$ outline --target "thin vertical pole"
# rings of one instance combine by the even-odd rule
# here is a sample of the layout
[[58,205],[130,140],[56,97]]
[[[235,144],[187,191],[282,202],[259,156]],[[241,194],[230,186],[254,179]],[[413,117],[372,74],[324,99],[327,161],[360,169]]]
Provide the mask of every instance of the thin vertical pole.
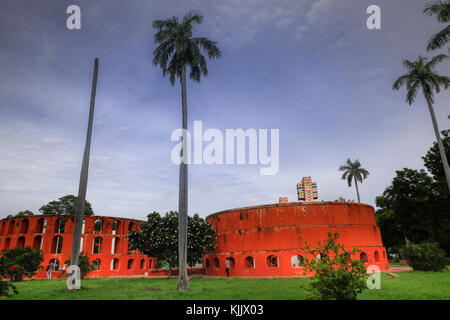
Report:
[[90,150],[92,131],[94,112],[95,101],[98,70],[98,58],[96,58],[94,66],[93,79],[91,94],[89,117],[87,133],[83,159],[78,194],[76,216],[75,215],[73,237],[71,257],[70,264],[78,266],[80,251],[80,245],[84,214],[86,193],[87,189],[88,173]]

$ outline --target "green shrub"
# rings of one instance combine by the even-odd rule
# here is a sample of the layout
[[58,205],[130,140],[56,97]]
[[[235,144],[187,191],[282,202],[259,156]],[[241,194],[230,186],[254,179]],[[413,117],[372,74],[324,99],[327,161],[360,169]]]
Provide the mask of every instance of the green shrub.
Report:
[[402,255],[408,260],[408,264],[415,270],[420,271],[434,271],[436,272],[444,270],[449,261],[446,256],[446,252],[436,243],[428,242],[424,242],[419,244],[415,244],[411,243],[403,247],[402,251]]
[[32,249],[28,246],[24,248],[17,247],[7,250],[2,250],[0,260],[3,266],[4,270],[6,277],[13,281],[21,281],[25,277],[31,278],[38,270],[38,269],[42,268],[41,263],[44,261],[42,252],[39,250]]
[[10,290],[12,290],[15,294],[19,294],[16,288],[9,278],[9,273],[8,269],[11,268],[5,264],[5,260],[4,259],[0,259],[0,296],[5,296],[9,297],[10,295]]
[[328,237],[322,245],[319,241],[319,248],[312,248],[306,242],[306,248],[305,252],[311,254],[314,258],[309,259],[305,256],[303,263],[304,273],[313,272],[314,276],[309,283],[310,299],[317,300],[356,300],[358,294],[362,292],[367,286],[366,282],[368,275],[366,271],[364,263],[359,260],[352,259],[351,255],[361,251],[357,249],[350,251],[345,250],[343,245],[336,241],[339,237],[338,233],[333,233],[328,232]]
[[[80,269],[80,274],[82,279],[84,279],[85,276],[94,269],[92,262],[91,264],[87,255],[82,252],[79,257],[79,260],[78,265]],[[65,263],[66,265],[70,265],[70,260],[66,260]]]

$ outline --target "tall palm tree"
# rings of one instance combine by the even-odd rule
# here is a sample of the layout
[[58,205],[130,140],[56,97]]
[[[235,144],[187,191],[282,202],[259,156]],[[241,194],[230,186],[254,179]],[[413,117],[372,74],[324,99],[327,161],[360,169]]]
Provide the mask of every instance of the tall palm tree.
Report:
[[450,192],[450,170],[448,161],[445,152],[440,133],[433,109],[434,95],[434,91],[439,94],[441,86],[447,89],[450,84],[450,77],[440,75],[434,70],[438,63],[448,58],[448,56],[442,54],[434,57],[430,60],[425,57],[419,56],[418,60],[412,62],[406,59],[403,62],[403,66],[408,70],[407,73],[398,78],[393,85],[393,90],[398,90],[405,84],[407,89],[406,101],[410,105],[413,103],[417,95],[420,88],[427,102],[437,141],[449,190]]
[[[438,1],[427,4],[423,11],[426,14],[430,16],[436,16],[437,20],[442,23],[448,23],[450,20],[450,1],[446,0],[442,1]],[[427,46],[427,50],[433,50],[440,49],[450,41],[450,23],[446,27],[434,35],[429,41]],[[450,46],[449,51],[450,53]]]
[[346,164],[342,165],[339,167],[339,171],[343,171],[342,179],[347,181],[350,188],[352,184],[353,179],[354,180],[357,193],[358,202],[360,203],[360,197],[358,187],[358,181],[362,183],[363,179],[366,179],[369,174],[369,173],[366,169],[362,168],[360,163],[358,159],[353,162],[349,159],[347,159]]
[[193,23],[202,24],[203,18],[201,15],[188,12],[181,21],[176,16],[166,20],[157,20],[153,21],[153,28],[157,30],[154,40],[158,45],[153,54],[153,65],[159,65],[163,72],[163,76],[170,75],[170,81],[173,86],[176,78],[180,78],[181,86],[182,110],[182,127],[183,131],[179,183],[179,272],[178,291],[185,291],[189,289],[187,275],[187,222],[188,200],[188,180],[187,163],[185,163],[185,159],[187,143],[186,139],[187,121],[186,71],[188,66],[190,69],[189,77],[196,82],[200,82],[201,76],[208,76],[208,71],[205,57],[201,52],[205,53],[210,58],[218,58],[222,55],[215,42],[211,41],[204,37],[193,37]]

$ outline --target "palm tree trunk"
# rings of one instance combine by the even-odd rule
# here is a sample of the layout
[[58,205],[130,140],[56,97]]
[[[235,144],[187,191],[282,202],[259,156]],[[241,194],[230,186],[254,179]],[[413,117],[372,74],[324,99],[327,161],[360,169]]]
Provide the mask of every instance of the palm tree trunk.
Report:
[[357,193],[358,203],[360,203],[360,198],[358,186],[357,182],[356,177],[354,177],[356,189]]
[[96,57],[94,67],[93,80],[91,94],[90,107],[86,141],[80,177],[79,189],[78,191],[77,208],[75,217],[73,237],[71,256],[70,265],[74,265],[78,266],[80,250],[81,236],[83,223],[85,202],[87,188],[88,174],[90,150],[92,131],[94,112],[95,101],[98,70],[98,59]]
[[186,66],[183,64],[181,82],[182,90],[182,127],[183,131],[182,142],[182,157],[180,165],[179,190],[179,208],[178,221],[179,225],[178,242],[179,256],[178,254],[179,262],[179,270],[178,291],[187,291],[189,288],[188,284],[187,265],[187,222],[188,200],[188,176],[187,163],[184,162],[187,158],[188,153],[187,148],[187,137],[186,133],[187,127],[187,105],[186,82]]
[[450,170],[444,147],[442,141],[440,133],[437,122],[435,116],[431,100],[428,94],[427,94],[424,89],[423,92],[427,102],[435,133],[438,145],[441,158],[448,187],[449,193],[450,191]]

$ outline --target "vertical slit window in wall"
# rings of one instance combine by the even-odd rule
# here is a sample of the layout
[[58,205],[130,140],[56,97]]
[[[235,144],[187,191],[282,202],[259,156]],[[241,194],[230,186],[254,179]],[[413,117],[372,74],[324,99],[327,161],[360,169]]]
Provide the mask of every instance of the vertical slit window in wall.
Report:
[[127,261],[129,262],[128,263],[127,268],[129,269],[133,269],[133,265],[134,261],[135,260],[131,259]]
[[145,265],[145,259],[142,259],[140,262],[140,269],[143,269]]

